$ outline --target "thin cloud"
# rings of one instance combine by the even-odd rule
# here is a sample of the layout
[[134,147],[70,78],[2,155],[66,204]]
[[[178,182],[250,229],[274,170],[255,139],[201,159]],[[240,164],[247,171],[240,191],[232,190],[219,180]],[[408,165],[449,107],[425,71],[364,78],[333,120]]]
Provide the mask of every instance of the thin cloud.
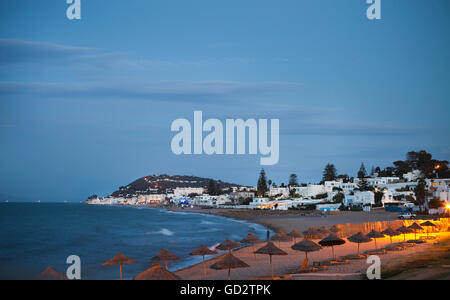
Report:
[[37,42],[15,39],[0,39],[0,63],[3,64],[19,63],[40,61],[48,59],[52,59],[52,60],[64,58],[68,58],[91,54],[98,50],[94,48],[65,46],[51,43]]
[[251,83],[224,81],[210,81],[126,81],[118,82],[114,81],[102,82],[54,82],[50,83],[46,82],[0,82],[0,95],[5,96],[62,97],[100,97],[134,99],[159,100],[170,100],[184,102],[196,102],[213,101],[226,98],[243,96],[248,95],[262,95],[276,91],[291,89],[301,86],[297,83],[285,82],[263,82]]

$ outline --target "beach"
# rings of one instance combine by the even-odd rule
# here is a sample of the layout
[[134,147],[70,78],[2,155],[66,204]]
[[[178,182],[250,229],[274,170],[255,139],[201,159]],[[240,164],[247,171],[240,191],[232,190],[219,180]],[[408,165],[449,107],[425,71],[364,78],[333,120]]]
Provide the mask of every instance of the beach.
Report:
[[[346,264],[330,265],[327,270],[317,272],[302,274],[295,274],[294,270],[300,267],[305,257],[305,254],[291,249],[293,242],[275,242],[275,245],[289,254],[285,256],[273,256],[273,268],[275,276],[290,275],[290,279],[300,280],[305,279],[350,279],[357,280],[366,279],[365,275],[369,264],[363,259],[349,260]],[[385,254],[380,254],[382,270],[389,269],[392,264],[398,264],[399,260],[403,258],[407,258],[411,259],[411,265],[414,266],[415,258],[418,260],[422,259],[425,254],[432,252],[434,248],[439,247],[446,253],[448,252],[450,235],[449,233],[441,233],[438,239],[431,240],[423,244],[418,244],[400,251],[389,251]],[[270,277],[270,272],[269,257],[266,255],[257,255],[256,260],[253,254],[252,247],[246,247],[233,251],[233,255],[246,262],[250,267],[241,269],[231,270],[231,279],[238,280],[258,279]],[[203,266],[198,264],[178,271],[175,273],[183,279],[192,280],[199,280],[204,279],[202,275]],[[207,268],[207,280],[227,280],[227,270],[214,270],[209,267],[217,262],[222,256],[218,256],[206,262]],[[347,241],[344,245],[333,247],[337,257],[351,256],[357,254],[357,244],[353,243]],[[310,266],[315,262],[324,262],[331,258],[331,248],[327,247],[319,251],[308,254]],[[378,248],[385,248],[391,244],[390,239],[386,237],[377,239]],[[374,242],[359,245],[362,252],[375,249]],[[438,263],[435,267],[435,275],[441,272],[447,272],[446,268]],[[404,238],[403,235],[394,237],[393,243],[403,242]],[[399,273],[406,271],[406,267],[396,265],[400,269]],[[407,234],[406,239],[413,239],[415,234]],[[265,243],[255,244],[255,249],[262,247]],[[317,243],[320,240],[312,240]]]
[[337,224],[357,224],[369,222],[385,222],[398,220],[398,213],[391,212],[387,212],[383,209],[374,209],[370,212],[360,212],[346,211],[324,215],[315,213],[291,210],[286,211],[260,210],[228,209],[216,209],[186,208],[172,207],[168,210],[180,212],[188,212],[208,214],[218,215],[226,217],[260,224],[277,232],[281,230],[287,232],[296,229],[300,231],[304,231],[310,227],[331,226]]

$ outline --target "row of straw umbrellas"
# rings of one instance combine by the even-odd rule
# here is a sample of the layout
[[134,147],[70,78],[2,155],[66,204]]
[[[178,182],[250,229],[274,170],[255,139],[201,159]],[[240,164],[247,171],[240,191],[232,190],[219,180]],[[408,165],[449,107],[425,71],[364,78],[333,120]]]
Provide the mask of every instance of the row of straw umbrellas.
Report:
[[[248,268],[249,265],[232,254],[232,250],[240,247],[244,244],[251,245],[255,260],[257,254],[269,256],[271,278],[273,278],[273,267],[272,256],[289,255],[281,249],[281,242],[288,242],[293,240],[294,243],[291,248],[305,253],[306,263],[308,258],[308,253],[318,251],[326,247],[331,247],[332,251],[332,261],[336,261],[334,247],[345,244],[345,240],[338,237],[339,228],[335,225],[328,228],[324,226],[317,229],[311,227],[302,234],[295,229],[287,234],[281,231],[276,234],[262,247],[255,250],[255,244],[264,242],[252,233],[250,233],[238,243],[228,239],[215,248],[219,250],[228,251],[225,255],[209,267],[216,270],[228,270],[228,281],[231,277],[231,269]],[[421,224],[414,223],[408,227],[402,226],[396,229],[389,228],[381,232],[373,230],[365,235],[360,232],[347,238],[347,240],[358,245],[357,257],[362,257],[360,254],[360,244],[370,242],[374,240],[376,249],[378,249],[376,242],[377,238],[382,238],[389,235],[392,245],[392,238],[403,234],[406,242],[406,234],[410,233],[414,233],[416,238],[417,230],[424,230],[424,227],[437,227],[432,222],[428,221]],[[177,280],[181,278],[169,271],[167,265],[168,261],[174,261],[179,259],[179,257],[165,249],[149,260],[152,262],[161,262],[154,265],[134,278],[136,280]],[[204,280],[207,278],[207,272],[205,256],[218,254],[217,250],[213,250],[204,245],[200,245],[200,247],[191,252],[190,255],[202,257],[203,273]],[[119,265],[120,277],[122,281],[122,269],[124,264],[134,264],[138,262],[119,253],[114,257],[101,265],[106,266]],[[63,279],[63,275],[48,267],[39,277],[41,279]],[[321,239],[318,244],[312,241],[314,239]],[[296,243],[299,238],[304,238],[300,242]],[[272,242],[278,242],[278,247]]]

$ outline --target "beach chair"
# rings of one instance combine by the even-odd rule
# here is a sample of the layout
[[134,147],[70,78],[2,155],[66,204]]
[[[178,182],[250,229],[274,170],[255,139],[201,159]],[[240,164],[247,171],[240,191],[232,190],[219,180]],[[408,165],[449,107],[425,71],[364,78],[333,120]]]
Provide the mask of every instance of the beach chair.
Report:
[[306,269],[308,264],[308,260],[309,259],[305,258],[302,264],[301,269]]

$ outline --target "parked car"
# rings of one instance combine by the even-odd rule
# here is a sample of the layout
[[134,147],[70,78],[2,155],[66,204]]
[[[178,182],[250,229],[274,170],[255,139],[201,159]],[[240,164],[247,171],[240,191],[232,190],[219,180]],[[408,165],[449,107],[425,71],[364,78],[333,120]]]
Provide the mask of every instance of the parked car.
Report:
[[402,220],[411,220],[416,219],[416,214],[409,213],[405,213],[398,216],[398,218]]

